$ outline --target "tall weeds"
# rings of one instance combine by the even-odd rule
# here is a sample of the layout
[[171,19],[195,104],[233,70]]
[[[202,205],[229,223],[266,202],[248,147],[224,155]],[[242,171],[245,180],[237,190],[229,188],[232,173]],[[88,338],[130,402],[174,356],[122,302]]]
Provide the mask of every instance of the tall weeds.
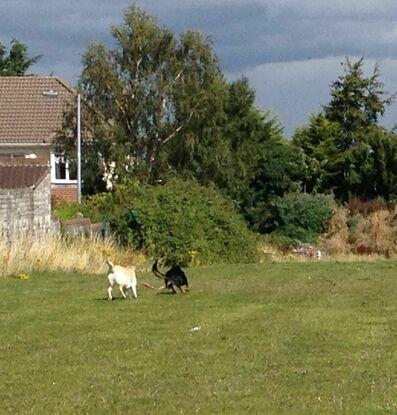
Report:
[[349,211],[346,207],[340,207],[335,209],[334,213],[329,222],[326,233],[320,238],[320,246],[328,255],[332,257],[340,255],[345,255],[350,252],[349,241],[349,229],[348,227]]
[[145,268],[145,257],[140,253],[134,252],[121,248],[111,239],[76,237],[70,238],[46,235],[48,236],[33,240],[26,238],[19,239],[8,245],[4,242],[0,243],[0,276],[16,275],[36,271],[73,272],[93,274],[105,273],[107,270],[106,259],[111,258],[113,262],[123,265],[134,265],[140,268]]
[[379,210],[368,210],[367,213],[358,213],[357,210],[352,211],[345,207],[339,207],[335,212],[329,224],[326,233],[320,238],[320,244],[323,250],[332,258],[342,258],[353,255],[389,258],[397,258],[397,207],[390,210],[381,205]]

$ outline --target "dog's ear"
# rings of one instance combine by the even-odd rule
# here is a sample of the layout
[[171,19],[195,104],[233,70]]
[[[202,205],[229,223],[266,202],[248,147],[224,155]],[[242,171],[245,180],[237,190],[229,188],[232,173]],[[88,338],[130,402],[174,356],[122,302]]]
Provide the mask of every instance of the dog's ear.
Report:
[[108,266],[112,268],[114,265],[110,260],[111,259],[107,258],[106,261],[108,265]]

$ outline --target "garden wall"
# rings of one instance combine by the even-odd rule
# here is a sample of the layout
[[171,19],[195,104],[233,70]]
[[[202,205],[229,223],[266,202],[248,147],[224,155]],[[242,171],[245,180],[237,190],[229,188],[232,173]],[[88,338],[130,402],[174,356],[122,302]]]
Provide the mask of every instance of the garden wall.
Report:
[[22,236],[29,236],[36,237],[51,231],[52,227],[51,214],[51,198],[50,194],[51,190],[50,177],[49,173],[35,186],[24,188],[0,188],[0,236],[3,240],[10,241],[14,238]]

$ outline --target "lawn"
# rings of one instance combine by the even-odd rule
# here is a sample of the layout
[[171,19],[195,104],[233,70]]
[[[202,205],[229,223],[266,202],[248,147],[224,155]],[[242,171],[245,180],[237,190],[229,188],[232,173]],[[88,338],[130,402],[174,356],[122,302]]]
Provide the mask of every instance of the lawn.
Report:
[[[106,284],[105,276],[52,273],[32,273],[30,281],[7,278],[0,279],[0,413],[21,414],[341,414],[397,414],[397,262],[357,263],[314,263],[289,263],[201,268],[188,270],[192,288],[187,295],[157,294],[139,284],[139,299],[120,300],[120,292],[112,303],[105,300]],[[155,276],[140,273],[140,282],[158,283]]]

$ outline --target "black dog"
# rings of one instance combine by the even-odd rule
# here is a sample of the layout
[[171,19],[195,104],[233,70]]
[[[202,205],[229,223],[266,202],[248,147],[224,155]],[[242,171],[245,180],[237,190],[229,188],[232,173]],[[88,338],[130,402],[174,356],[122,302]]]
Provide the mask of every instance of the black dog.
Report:
[[157,278],[164,279],[165,285],[159,288],[159,290],[167,288],[172,290],[174,295],[177,291],[176,290],[177,287],[182,293],[186,293],[184,287],[188,290],[189,286],[187,278],[183,270],[177,265],[172,265],[171,268],[166,271],[165,274],[159,271],[158,266],[158,261],[155,261],[152,267],[152,271]]

